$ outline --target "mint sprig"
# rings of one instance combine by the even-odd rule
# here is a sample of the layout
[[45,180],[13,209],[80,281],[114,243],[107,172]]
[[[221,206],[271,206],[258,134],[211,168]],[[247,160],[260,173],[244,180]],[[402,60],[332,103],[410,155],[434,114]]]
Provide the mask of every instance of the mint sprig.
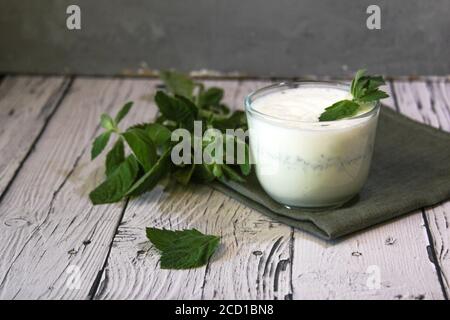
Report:
[[386,83],[385,82],[382,76],[371,76],[365,75],[366,71],[362,69],[357,71],[354,78],[351,83],[350,92],[353,96],[352,100],[342,100],[335,103],[331,106],[326,108],[324,112],[319,116],[319,121],[333,121],[354,116],[359,111],[363,104],[370,103],[389,97],[389,95],[378,88]]
[[[241,111],[231,112],[229,107],[221,102],[224,94],[221,88],[213,87],[205,89],[203,85],[195,82],[187,76],[173,72],[164,71],[160,74],[167,90],[156,92],[155,101],[159,111],[159,117],[154,121],[136,124],[123,131],[119,128],[119,124],[132,108],[132,102],[126,103],[120,110],[114,118],[107,114],[101,114],[100,124],[104,131],[94,140],[91,152],[92,160],[101,154],[112,137],[116,138],[112,148],[107,152],[105,167],[106,179],[90,193],[90,198],[93,204],[100,204],[116,202],[128,196],[137,196],[154,188],[161,179],[168,175],[181,184],[186,185],[192,180],[200,182],[209,182],[216,179],[221,180],[231,179],[237,181],[245,181],[243,177],[250,173],[251,167],[249,160],[249,149],[246,141],[240,141],[236,138],[235,144],[244,144],[245,150],[245,163],[240,165],[228,165],[225,151],[223,163],[183,164],[175,165],[171,162],[170,155],[174,144],[170,139],[173,129],[184,128],[190,131],[193,137],[193,121],[202,121],[204,130],[211,128],[216,128],[222,132],[224,144],[229,138],[225,133],[226,129],[247,129],[245,114]],[[203,139],[201,144],[204,150],[213,141]],[[126,150],[132,151],[127,156]]]
[[114,133],[119,133],[118,125],[123,118],[127,115],[131,108],[134,102],[128,102],[121,108],[114,119],[109,115],[105,113],[101,114],[100,121],[100,125],[105,131],[96,138],[93,143],[91,151],[91,159],[93,160],[100,154],[101,154],[104,149],[108,143],[110,136]]
[[146,228],[147,237],[152,243],[161,253],[160,265],[162,269],[187,269],[200,267],[206,265],[216,250],[220,242],[220,238],[216,236],[203,234],[195,229],[182,230],[172,231],[164,229],[150,228]]

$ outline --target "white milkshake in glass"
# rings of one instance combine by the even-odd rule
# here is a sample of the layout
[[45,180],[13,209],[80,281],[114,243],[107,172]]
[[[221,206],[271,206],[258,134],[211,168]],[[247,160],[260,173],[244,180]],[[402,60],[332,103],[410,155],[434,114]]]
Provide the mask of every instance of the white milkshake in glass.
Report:
[[247,118],[250,131],[250,148],[258,180],[265,191],[276,201],[289,207],[320,208],[339,206],[351,199],[361,190],[368,176],[372,155],[380,103],[368,103],[358,110],[357,114],[349,118],[319,123],[319,117],[327,107],[340,100],[352,98],[348,85],[335,82],[299,82],[277,84],[258,90],[247,97],[245,103]]

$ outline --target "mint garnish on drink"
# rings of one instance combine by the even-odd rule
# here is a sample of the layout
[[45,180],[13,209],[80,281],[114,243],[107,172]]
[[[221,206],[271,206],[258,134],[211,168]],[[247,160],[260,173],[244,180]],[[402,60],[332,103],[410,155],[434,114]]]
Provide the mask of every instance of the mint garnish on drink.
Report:
[[350,91],[353,97],[351,100],[341,100],[326,108],[324,112],[319,116],[319,121],[331,121],[351,117],[357,114],[357,113],[364,104],[375,102],[390,96],[379,88],[380,86],[386,84],[382,76],[371,76],[365,75],[366,71],[362,69],[357,71],[356,75],[352,81]]

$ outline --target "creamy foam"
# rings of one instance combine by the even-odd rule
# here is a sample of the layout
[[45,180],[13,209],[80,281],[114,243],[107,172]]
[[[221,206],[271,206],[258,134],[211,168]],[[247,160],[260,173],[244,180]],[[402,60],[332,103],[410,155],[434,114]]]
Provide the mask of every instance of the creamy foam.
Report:
[[[324,112],[326,108],[339,101],[348,99],[351,100],[352,96],[348,91],[343,89],[330,87],[300,87],[283,90],[278,92],[271,93],[254,101],[251,108],[266,115],[282,119],[298,121],[313,122],[318,122],[320,115]],[[364,105],[355,116],[362,114],[372,109],[373,105]]]

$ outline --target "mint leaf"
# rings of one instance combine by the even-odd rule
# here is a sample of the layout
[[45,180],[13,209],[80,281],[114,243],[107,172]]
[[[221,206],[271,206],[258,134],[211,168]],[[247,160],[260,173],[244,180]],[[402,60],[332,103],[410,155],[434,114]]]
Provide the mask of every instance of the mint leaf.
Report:
[[380,90],[376,90],[374,91],[373,91],[364,95],[357,100],[360,102],[369,102],[382,99],[389,97],[389,95],[384,92]]
[[106,160],[106,176],[109,177],[119,166],[125,159],[124,144],[122,139],[119,139],[114,145],[112,149],[107,153]]
[[207,110],[213,111],[211,112],[214,114],[220,116],[229,116],[231,111],[229,107],[227,105],[223,104],[219,104],[215,105],[211,105],[203,107]]
[[349,100],[343,100],[335,103],[331,106],[326,108],[324,113],[320,114],[319,121],[331,121],[340,119],[352,116],[356,113],[359,107],[359,104],[353,101]]
[[195,119],[196,115],[196,106],[186,99],[187,98],[177,97],[173,98],[159,90],[155,96],[155,101],[161,113],[166,119],[174,121],[179,124],[186,128],[191,129],[193,128],[193,123]]
[[[247,127],[247,123],[246,119],[245,112],[238,110],[240,111],[235,111],[230,115],[219,115],[212,113],[209,114],[209,121],[212,126],[220,130],[224,131],[227,129],[234,129],[241,128],[245,131]],[[206,114],[204,109],[201,113]]]
[[106,130],[110,131],[114,130],[116,126],[115,125],[114,121],[108,114],[104,113],[102,114],[101,115],[101,121],[100,123],[102,127]]
[[181,231],[177,230],[173,231],[165,229],[160,229],[148,227],[146,229],[146,233],[147,237],[157,249],[161,251],[165,250],[177,240],[179,240],[182,236],[187,235],[203,235],[195,229]]
[[215,106],[219,105],[221,100],[222,100],[224,94],[223,89],[215,87],[212,87],[205,91],[200,93],[199,97],[198,104],[200,108],[203,108],[207,106]]
[[171,133],[172,133],[170,129],[163,125],[155,122],[156,123],[143,123],[134,125],[127,130],[134,129],[141,129],[145,131],[159,149],[166,150],[170,143]]
[[379,100],[388,97],[386,93],[378,89],[380,86],[385,84],[383,77],[379,76],[369,76],[365,75],[365,70],[358,70],[352,82],[351,87],[351,93],[353,96],[353,101],[359,102],[366,102]]
[[133,105],[133,102],[129,102],[125,104],[118,113],[115,118],[115,123],[118,124],[119,124],[122,119],[127,115]]
[[106,146],[109,140],[111,133],[112,132],[108,131],[101,134],[94,140],[91,151],[91,160],[95,159],[104,149]]
[[358,92],[357,91],[356,86],[360,81],[361,77],[363,77],[366,72],[366,70],[365,69],[361,69],[357,71],[353,80],[352,79],[351,88],[351,93],[354,97],[358,96]]
[[94,205],[100,204],[111,203],[119,201],[123,198],[135,180],[139,171],[139,167],[138,163],[133,155],[130,155],[107,179],[89,194],[91,201]]
[[145,172],[149,171],[157,161],[156,147],[152,140],[148,135],[146,131],[141,129],[133,128],[134,129],[129,129],[125,132],[122,135],[133,152],[137,159],[144,169]]
[[235,170],[230,167],[224,164],[220,166],[221,167],[224,173],[227,178],[238,182],[245,182],[245,179],[239,175]]
[[370,91],[375,89],[385,84],[385,82],[382,76],[372,76],[374,77],[369,77],[369,81],[368,88]]
[[189,99],[192,99],[193,93],[195,87],[195,83],[191,79],[185,75],[178,73],[170,71],[163,71],[159,74],[161,79],[165,84],[168,89],[172,94],[177,95],[183,96]]
[[160,263],[162,269],[187,269],[199,267],[206,265],[216,250],[220,241],[220,237],[209,235],[205,235],[195,229],[178,231],[161,230],[154,228],[146,228],[147,237],[161,252],[161,258]]
[[187,165],[184,167],[180,168],[173,173],[173,175],[177,182],[178,182],[183,185],[187,185],[189,182],[195,170],[195,164],[189,164],[191,165]]
[[150,123],[145,129],[150,137],[155,143],[158,147],[162,146],[171,139],[171,131],[164,126],[160,124],[156,123]]
[[159,114],[156,119],[155,122],[155,123],[163,125],[163,126],[172,131],[178,128],[179,128],[179,124],[174,121],[166,119],[162,114]]
[[220,237],[203,235],[202,236],[190,237],[187,236],[183,237],[177,241],[162,253],[160,263],[162,269],[187,269],[200,267],[206,265],[211,256],[213,255],[219,245]]
[[195,103],[183,96],[179,95],[175,95],[175,98],[180,102],[189,109],[190,109],[194,116],[197,116],[198,112],[198,109]]
[[171,164],[170,157],[171,149],[168,149],[159,159],[153,167],[147,172],[137,181],[133,185],[127,193],[126,195],[136,196],[141,194],[154,188],[158,182],[164,175],[168,173]]

